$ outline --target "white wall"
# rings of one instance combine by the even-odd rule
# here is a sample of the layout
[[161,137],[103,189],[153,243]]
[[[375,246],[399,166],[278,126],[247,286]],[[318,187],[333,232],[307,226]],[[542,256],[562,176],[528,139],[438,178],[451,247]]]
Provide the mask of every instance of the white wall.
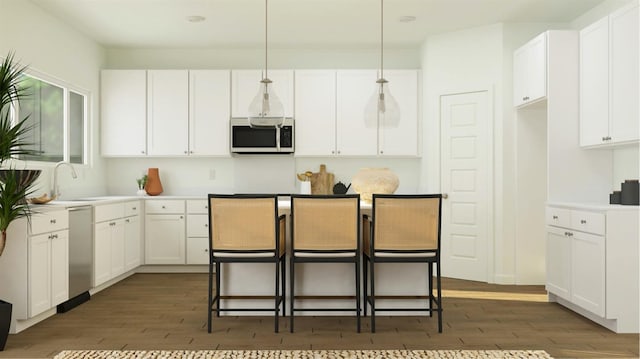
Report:
[[[47,14],[30,2],[21,0],[2,0],[2,31],[0,31],[0,56],[4,57],[8,52],[13,51],[17,60],[38,72],[86,90],[90,92],[91,109],[90,118],[90,127],[93,138],[93,145],[90,151],[91,166],[76,166],[79,178],[73,181],[69,174],[64,174],[62,169],[59,176],[61,190],[67,198],[101,194],[105,193],[104,161],[99,155],[98,117],[99,111],[99,70],[105,63],[105,52],[100,46],[68,25]],[[36,165],[28,162],[27,167],[44,169],[36,185],[36,193],[43,193],[49,191],[51,185],[52,165]]]

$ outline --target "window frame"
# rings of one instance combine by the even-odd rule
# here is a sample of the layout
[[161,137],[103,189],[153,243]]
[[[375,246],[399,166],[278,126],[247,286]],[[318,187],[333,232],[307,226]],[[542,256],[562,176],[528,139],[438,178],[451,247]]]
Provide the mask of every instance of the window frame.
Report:
[[[63,127],[62,131],[63,135],[63,142],[62,157],[64,162],[68,162],[75,166],[88,167],[92,167],[91,146],[92,142],[91,121],[92,116],[91,112],[92,92],[81,87],[73,85],[63,80],[32,69],[27,69],[22,75],[63,89]],[[71,156],[71,129],[70,118],[71,92],[83,97],[83,136],[82,163],[74,163],[70,162]],[[54,165],[58,162],[39,160],[41,159],[15,159],[26,162],[34,163],[38,165]],[[18,121],[19,109],[19,104],[12,105],[13,115],[13,122]]]

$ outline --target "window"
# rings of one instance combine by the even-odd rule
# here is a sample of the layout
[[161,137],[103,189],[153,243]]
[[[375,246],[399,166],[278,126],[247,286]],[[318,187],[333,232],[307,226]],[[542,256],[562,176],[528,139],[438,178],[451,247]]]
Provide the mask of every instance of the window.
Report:
[[72,90],[65,86],[42,80],[26,74],[21,84],[28,89],[28,96],[21,100],[17,113],[19,119],[28,118],[27,125],[32,128],[24,140],[32,145],[32,149],[37,151],[38,155],[19,156],[19,159],[35,161],[54,162],[65,161],[76,164],[87,164],[86,147],[87,129],[87,95],[80,92]]

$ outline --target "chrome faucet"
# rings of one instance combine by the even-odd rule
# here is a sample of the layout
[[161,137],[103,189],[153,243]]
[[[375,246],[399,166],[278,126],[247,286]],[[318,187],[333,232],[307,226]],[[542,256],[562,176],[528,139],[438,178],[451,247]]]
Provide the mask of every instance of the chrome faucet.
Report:
[[49,197],[55,198],[59,197],[61,193],[60,194],[58,183],[58,168],[63,165],[64,165],[68,166],[71,170],[72,178],[74,179],[78,178],[75,170],[73,166],[69,163],[64,161],[61,161],[57,163],[56,164],[53,171],[53,188],[51,192],[51,196]]

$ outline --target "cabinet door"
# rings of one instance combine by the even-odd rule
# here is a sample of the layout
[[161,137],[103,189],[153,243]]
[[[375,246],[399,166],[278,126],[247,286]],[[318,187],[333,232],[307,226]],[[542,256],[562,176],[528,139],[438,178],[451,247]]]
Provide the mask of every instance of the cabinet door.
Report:
[[147,215],[145,225],[145,264],[185,264],[185,220],[184,215]]
[[571,288],[571,301],[585,309],[604,318],[605,312],[605,238],[602,236],[597,236],[575,231],[571,231],[572,235]]
[[110,265],[111,269],[111,278],[113,278],[124,273],[125,269],[125,227],[123,219],[119,219],[112,222],[110,237],[111,247],[111,261]]
[[94,287],[102,284],[112,278],[111,273],[111,228],[115,222],[111,221],[95,223],[94,242]]
[[51,243],[51,301],[52,299],[51,308],[69,299],[69,261],[68,257],[69,253],[69,239],[68,230],[63,230],[52,234]]
[[45,311],[51,308],[51,276],[50,278],[51,262],[50,250],[51,242],[51,233],[46,233],[30,237],[29,242],[29,317],[32,317]]
[[145,155],[147,150],[146,143],[146,105],[147,101],[146,94],[146,70],[102,70],[101,75],[101,102],[100,106],[101,112],[101,152],[103,156],[138,156]]
[[418,76],[419,72],[415,70],[391,70],[385,72],[385,77],[388,81],[389,91],[396,100],[400,109],[400,123],[396,126],[385,125],[383,118],[379,122],[379,143],[378,154],[385,156],[418,156],[418,140],[419,136],[418,125]]
[[124,255],[125,259],[125,271],[128,271],[137,267],[141,264],[141,224],[139,216],[133,216],[125,219],[124,231],[125,231],[124,237],[125,241]]
[[230,86],[230,72],[226,70],[191,70],[189,84],[190,88],[189,101],[189,155],[224,156],[229,156]]
[[295,72],[295,156],[324,156],[335,155],[336,147],[336,72],[331,70],[303,70]]
[[609,41],[608,18],[605,18],[587,27],[580,32],[580,146],[596,145],[603,143],[608,135],[609,109],[609,56],[608,45]]
[[546,50],[546,33],[542,33],[514,52],[514,106],[518,106],[536,101],[546,96],[546,69],[547,65]]
[[377,145],[378,131],[377,124],[365,124],[365,108],[369,99],[376,90],[376,70],[345,70],[337,72],[337,117],[336,146],[337,154],[345,156],[371,156],[377,154]]
[[[232,111],[232,117],[241,118],[245,118],[249,116],[248,107],[258,92],[263,70],[234,70],[232,73],[231,95]],[[273,81],[272,85],[274,90],[284,107],[286,117],[293,117],[293,103],[294,75],[292,70],[268,70],[268,77]]]
[[187,264],[209,264],[209,237],[187,237]]
[[147,86],[148,110],[147,117],[148,155],[188,155],[188,125],[189,103],[189,79],[187,70],[148,70]]
[[612,142],[619,142],[638,141],[640,133],[640,123],[639,100],[640,94],[638,89],[640,73],[639,68],[640,59],[638,51],[639,45],[639,7],[637,1],[632,4],[610,15],[610,104],[609,131]]
[[547,278],[545,288],[550,292],[566,300],[571,300],[570,292],[571,288],[571,242],[570,237],[566,235],[566,230],[554,227],[547,227],[546,260],[546,272]]
[[546,33],[542,33],[531,41],[529,45],[527,68],[527,102],[531,102],[546,97],[547,75],[547,50]]

